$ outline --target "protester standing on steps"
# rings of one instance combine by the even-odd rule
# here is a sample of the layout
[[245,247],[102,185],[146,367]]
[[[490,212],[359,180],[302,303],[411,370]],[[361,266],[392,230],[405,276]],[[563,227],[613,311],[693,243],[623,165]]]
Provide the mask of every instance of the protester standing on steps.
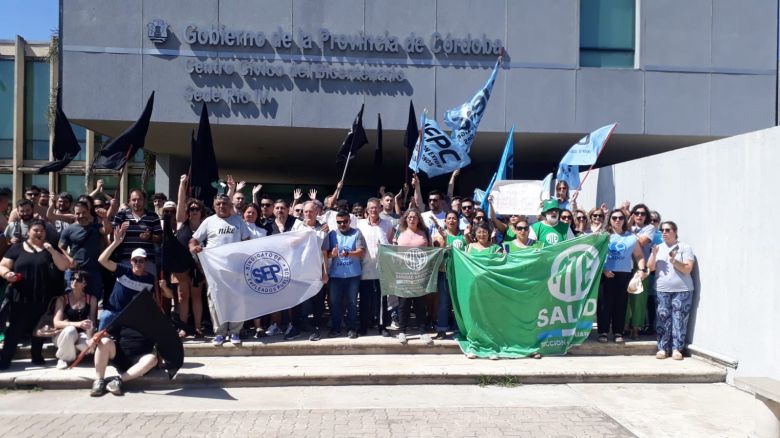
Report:
[[[409,247],[426,247],[431,246],[431,241],[428,229],[423,222],[421,214],[416,208],[410,208],[404,214],[399,221],[400,233],[397,235],[395,243],[400,246]],[[408,341],[407,336],[407,332],[411,308],[413,306],[420,336],[420,340],[426,345],[433,345],[433,341],[429,335],[425,332],[426,315],[425,296],[409,298],[401,297],[399,301],[399,333],[396,337],[400,343],[405,345]]]
[[[366,253],[362,259],[361,276],[359,292],[359,310],[360,320],[359,335],[366,335],[369,329],[373,324],[376,318],[380,335],[389,322],[390,317],[386,305],[382,305],[382,298],[379,280],[378,259],[379,245],[388,245],[394,235],[394,228],[391,222],[380,217],[381,201],[377,198],[371,198],[367,201],[366,208],[367,217],[358,221],[357,228],[362,234],[366,243]],[[380,307],[383,314],[379,315]]]
[[675,222],[667,221],[660,225],[663,242],[653,248],[648,264],[651,269],[655,270],[657,302],[656,325],[658,344],[657,358],[662,359],[666,358],[670,349],[674,360],[682,360],[682,353],[685,347],[687,328],[694,291],[694,284],[691,275],[695,262],[695,258],[692,248],[687,244],[678,240],[678,228]]
[[[437,324],[436,331],[437,331],[436,340],[443,340],[448,338],[447,332],[450,327],[450,315],[452,311],[452,301],[446,274],[446,263],[442,263],[437,277],[438,301]],[[455,211],[450,211],[445,218],[445,228],[438,228],[438,232],[434,239],[434,246],[442,248],[454,248],[458,250],[462,250],[466,248],[467,243],[463,233],[459,227],[459,214]]]
[[[652,241],[657,228],[650,221],[650,209],[644,204],[636,204],[632,209],[628,224],[632,233],[636,236],[643,255],[644,260],[648,261],[653,245]],[[643,288],[646,293],[636,294],[629,295],[626,324],[629,329],[631,339],[635,340],[639,340],[639,332],[645,325],[647,303],[650,287],[648,277],[643,280]]]
[[[292,231],[307,230],[312,230],[316,232],[318,244],[322,247],[322,244],[327,236],[329,230],[327,224],[322,224],[316,219],[320,212],[320,208],[317,201],[309,200],[302,204],[303,220],[297,221],[293,227]],[[322,317],[324,312],[326,288],[328,282],[327,267],[327,258],[323,258],[322,272],[324,285],[316,295],[307,300],[305,307],[311,309],[313,316],[313,330],[309,338],[310,341],[319,341],[321,338],[320,326],[322,322]]]
[[[29,224],[29,229],[27,239],[10,247],[0,262],[0,277],[10,283],[7,292],[10,299],[10,313],[3,346],[0,356],[0,370],[8,369],[16,352],[18,342],[27,334],[31,334],[41,316],[45,313],[52,297],[61,294],[63,289],[62,278],[58,271],[63,271],[69,267],[68,259],[45,239],[46,229],[44,221],[39,219],[32,219]],[[43,339],[33,336],[31,343],[32,364],[41,365],[45,362],[42,353]]]
[[358,336],[357,300],[362,270],[361,261],[365,254],[366,248],[366,243],[361,231],[350,226],[350,214],[345,210],[341,210],[336,215],[336,222],[338,229],[330,231],[323,243],[322,250],[325,257],[331,259],[328,272],[330,295],[331,329],[329,337],[340,336],[344,311],[342,306],[346,305],[348,337],[355,340]]
[[544,201],[542,213],[544,217],[543,221],[534,223],[531,227],[529,237],[534,240],[541,242],[544,247],[549,246],[575,237],[568,224],[559,221],[560,213],[561,209],[557,200],[552,199]]
[[[180,321],[187,323],[191,309],[195,334],[196,337],[202,337],[202,330],[203,308],[202,293],[204,278],[202,271],[198,265],[193,262],[193,268],[187,272],[171,273],[172,281],[177,284]],[[184,247],[188,247],[194,231],[199,227],[206,215],[205,205],[197,198],[187,198],[187,189],[188,179],[187,175],[181,175],[176,211],[176,238]]]
[[648,270],[639,245],[636,236],[628,230],[625,213],[620,209],[613,209],[609,216],[609,224],[606,231],[610,233],[607,258],[603,266],[602,291],[599,295],[597,304],[598,342],[607,342],[611,327],[615,343],[624,343],[623,334],[628,297],[627,288],[632,276],[632,270],[635,260],[642,274],[643,278],[647,276]]
[[491,242],[491,227],[487,221],[481,221],[476,224],[475,233],[476,241],[467,245],[465,252],[471,255],[477,255],[494,254],[502,252],[501,246]]
[[[233,213],[233,207],[230,198],[224,194],[218,194],[214,200],[214,209],[216,214],[204,219],[193,235],[189,243],[189,249],[194,254],[202,252],[204,242],[207,248],[211,248],[226,244],[248,240],[251,236],[246,224],[241,217]],[[240,332],[244,321],[219,322],[211,294],[209,290],[208,297],[210,311],[216,337],[212,341],[214,345],[221,346],[226,340],[226,336],[230,335],[230,342],[236,346],[241,346]]]

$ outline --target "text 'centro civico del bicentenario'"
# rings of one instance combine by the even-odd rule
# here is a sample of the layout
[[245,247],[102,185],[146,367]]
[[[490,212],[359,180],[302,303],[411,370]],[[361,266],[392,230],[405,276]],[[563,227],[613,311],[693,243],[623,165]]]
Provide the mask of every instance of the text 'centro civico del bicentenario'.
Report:
[[[334,64],[329,60],[316,59],[308,60],[304,58],[286,63],[280,60],[261,57],[253,58],[251,52],[247,53],[242,49],[291,49],[294,45],[301,49],[304,56],[314,56],[320,51],[355,53],[424,55],[427,51],[431,56],[498,56],[503,48],[502,39],[490,39],[484,34],[474,38],[470,33],[464,36],[454,36],[449,33],[433,32],[426,37],[412,33],[403,36],[393,35],[386,31],[374,34],[361,31],[353,33],[335,33],[323,28],[313,32],[298,29],[293,34],[280,27],[271,32],[230,28],[224,25],[201,26],[189,23],[183,27],[182,40],[194,49],[218,49],[235,48],[241,51],[229,55],[187,60],[185,66],[186,72],[191,75],[238,75],[248,78],[264,77],[269,78],[288,76],[293,79],[387,82],[402,82],[406,80],[403,69],[396,67],[356,62]],[[269,101],[268,91],[264,90],[247,90],[240,88],[211,87],[207,85],[186,87],[185,99],[189,101],[224,102],[231,104],[254,103],[263,104]],[[163,42],[159,34],[167,35],[167,24],[161,19],[149,24],[149,38],[156,42]],[[306,51],[312,51],[315,55],[307,55]]]

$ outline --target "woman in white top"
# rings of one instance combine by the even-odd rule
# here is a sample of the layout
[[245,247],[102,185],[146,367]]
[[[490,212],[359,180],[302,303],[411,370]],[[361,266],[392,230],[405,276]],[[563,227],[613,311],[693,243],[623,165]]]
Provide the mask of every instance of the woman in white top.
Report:
[[649,269],[655,271],[656,281],[657,305],[656,325],[658,348],[657,359],[665,359],[670,349],[674,360],[683,360],[682,352],[685,346],[685,339],[694,290],[694,285],[691,275],[695,262],[695,256],[690,245],[678,241],[677,226],[674,222],[666,221],[661,224],[661,228],[663,242],[653,248],[648,263]]
[[256,222],[259,216],[260,207],[255,203],[249,203],[245,208],[243,214],[243,218],[246,223],[251,235],[251,239],[268,236],[267,230],[256,225]]

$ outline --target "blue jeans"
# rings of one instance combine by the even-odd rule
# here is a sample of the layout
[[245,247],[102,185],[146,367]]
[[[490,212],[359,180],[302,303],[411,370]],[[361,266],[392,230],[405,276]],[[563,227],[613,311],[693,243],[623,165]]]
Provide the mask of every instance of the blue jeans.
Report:
[[687,332],[687,327],[692,305],[693,291],[681,292],[659,292],[657,294],[657,304],[656,327],[658,347],[658,351],[670,351],[670,342],[672,350],[682,351],[685,346],[685,340]]
[[348,330],[355,330],[357,327],[357,299],[360,281],[360,276],[344,278],[330,278],[329,280],[331,315],[331,331],[340,333],[342,326],[343,307],[346,303],[347,311],[347,326]]
[[446,332],[449,328],[449,319],[452,308],[451,298],[448,284],[446,274],[445,272],[439,272],[437,281],[438,295],[437,332]]

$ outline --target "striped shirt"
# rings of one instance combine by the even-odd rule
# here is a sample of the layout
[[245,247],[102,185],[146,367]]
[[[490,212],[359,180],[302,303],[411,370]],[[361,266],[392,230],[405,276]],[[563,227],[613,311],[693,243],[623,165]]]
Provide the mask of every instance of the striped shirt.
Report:
[[143,248],[147,254],[147,260],[152,263],[155,261],[155,245],[152,239],[146,240],[141,240],[139,236],[146,230],[150,230],[153,236],[162,236],[162,230],[159,216],[152,212],[145,210],[143,216],[137,219],[130,210],[122,210],[117,213],[112,222],[113,228],[118,228],[123,222],[129,222],[129,226],[124,240],[114,252],[112,258],[117,261],[130,259],[132,251],[138,248]]

